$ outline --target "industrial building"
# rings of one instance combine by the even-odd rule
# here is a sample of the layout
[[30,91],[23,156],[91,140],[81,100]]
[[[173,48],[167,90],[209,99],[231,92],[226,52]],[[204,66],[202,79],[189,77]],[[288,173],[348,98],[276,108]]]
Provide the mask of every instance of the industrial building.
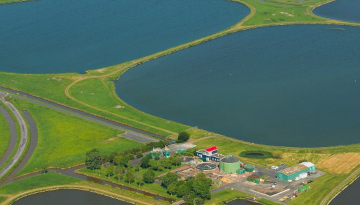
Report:
[[237,172],[240,168],[240,162],[239,158],[236,157],[232,155],[227,155],[227,156],[220,160],[220,162],[219,167],[221,172],[226,173],[237,173]]
[[153,158],[165,157],[166,158],[170,157],[170,149],[166,146],[165,145],[164,149],[158,148],[153,148],[153,149],[150,153],[150,154],[152,157]]
[[201,159],[204,161],[212,161],[219,162],[223,157],[224,159],[224,155],[220,154],[218,154],[218,150],[216,146],[211,147],[206,149],[203,149],[196,151],[196,155]]
[[290,167],[281,171],[277,172],[277,176],[276,174],[277,179],[284,181],[291,181],[295,179],[296,177],[303,178],[307,177],[308,174],[316,171],[316,168],[314,164],[310,162],[303,162],[299,164],[292,167]]

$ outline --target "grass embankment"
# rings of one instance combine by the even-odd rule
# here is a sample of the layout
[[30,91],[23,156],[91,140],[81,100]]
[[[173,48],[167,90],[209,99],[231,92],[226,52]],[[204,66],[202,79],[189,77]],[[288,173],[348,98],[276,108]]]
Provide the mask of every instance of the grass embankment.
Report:
[[4,202],[9,197],[9,204],[18,198],[22,197],[21,193],[32,194],[49,190],[64,189],[76,189],[94,192],[105,195],[113,197],[121,200],[135,202],[139,204],[165,204],[160,201],[157,201],[149,197],[129,191],[119,189],[93,183],[83,181],[79,179],[55,173],[56,172],[49,172],[45,174],[40,174],[32,177],[21,180],[17,182],[4,185],[0,189],[0,202]]
[[37,188],[42,187],[57,185],[71,184],[74,183],[79,182],[82,180],[75,178],[55,173],[50,171],[51,172],[49,172],[45,174],[40,174],[32,177],[26,178],[14,183],[10,183],[0,187],[0,194],[5,194],[9,195],[14,194],[33,189]]
[[37,124],[38,132],[38,144],[33,155],[26,166],[19,173],[19,175],[35,171],[40,170],[44,167],[54,167],[65,168],[79,164],[84,163],[85,153],[95,148],[99,149],[104,154],[109,154],[112,152],[120,152],[137,147],[141,146],[144,144],[123,138],[119,135],[121,131],[114,129],[88,121],[66,114],[55,111],[39,106],[18,100],[14,99],[12,101],[20,107],[29,111]]
[[[0,133],[0,158],[1,158],[7,149],[8,146],[10,141],[10,128],[6,120],[5,116],[0,113],[0,128],[1,126]],[[3,103],[1,102],[0,101],[0,106],[4,107]]]
[[[1,85],[35,95],[42,98],[72,107],[110,119],[130,126],[139,128],[147,131],[165,136],[172,135],[190,127],[181,124],[146,114],[130,106],[118,98],[115,92],[114,83],[97,75],[100,72],[95,72],[95,74],[90,74],[82,75],[73,73],[63,74],[43,74],[39,75],[25,74],[0,73],[0,85]],[[73,83],[80,81],[69,92],[74,93],[82,100],[71,99],[63,93],[67,87]],[[91,78],[95,76],[100,78]]]

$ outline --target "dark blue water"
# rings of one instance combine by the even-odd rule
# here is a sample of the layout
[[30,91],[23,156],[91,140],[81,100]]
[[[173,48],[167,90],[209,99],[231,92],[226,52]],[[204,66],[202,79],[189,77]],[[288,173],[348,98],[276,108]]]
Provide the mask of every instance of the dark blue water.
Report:
[[360,22],[360,1],[358,0],[336,0],[336,1],[323,5],[313,10],[313,13],[320,16],[328,18],[347,21],[356,22]]
[[209,35],[227,28],[241,20],[249,13],[249,9],[242,4],[223,0],[92,0],[41,0],[37,1],[0,5],[0,70],[9,72],[30,73],[82,72],[86,70],[109,66],[144,56]]
[[116,83],[117,94],[125,101],[139,109],[157,116],[220,133],[230,137],[263,144],[276,145],[309,147],[359,143],[360,139],[360,50],[360,28],[322,25],[298,25],[262,28],[235,33],[143,64],[129,70]]
[[358,178],[355,182],[348,187],[331,201],[330,205],[358,205],[359,203],[360,198],[359,194],[360,186],[360,179]]
[[47,204],[56,205],[103,205],[101,204],[108,205],[132,205],[128,203],[104,196],[89,192],[76,190],[59,190],[55,191],[51,191],[28,196],[19,200],[14,203],[14,205],[43,205]]

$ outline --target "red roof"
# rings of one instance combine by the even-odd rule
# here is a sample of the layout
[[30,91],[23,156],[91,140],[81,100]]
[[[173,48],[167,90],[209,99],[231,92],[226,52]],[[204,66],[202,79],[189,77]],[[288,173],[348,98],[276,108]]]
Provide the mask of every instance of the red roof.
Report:
[[218,147],[215,146],[205,149],[205,151],[210,152],[216,150],[217,148]]

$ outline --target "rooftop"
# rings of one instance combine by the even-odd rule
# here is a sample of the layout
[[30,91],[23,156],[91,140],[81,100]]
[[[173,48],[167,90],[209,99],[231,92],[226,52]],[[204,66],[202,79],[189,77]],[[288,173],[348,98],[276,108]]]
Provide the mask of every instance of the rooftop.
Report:
[[236,157],[232,155],[227,155],[226,157],[221,160],[221,162],[230,163],[232,163],[240,161],[239,158]]
[[217,148],[218,147],[215,146],[205,149],[205,151],[210,152],[216,150]]
[[297,165],[296,165],[292,167],[287,168],[281,171],[280,172],[280,173],[284,173],[286,175],[290,175],[294,173],[298,172],[307,168],[309,167],[303,164],[299,164]]

